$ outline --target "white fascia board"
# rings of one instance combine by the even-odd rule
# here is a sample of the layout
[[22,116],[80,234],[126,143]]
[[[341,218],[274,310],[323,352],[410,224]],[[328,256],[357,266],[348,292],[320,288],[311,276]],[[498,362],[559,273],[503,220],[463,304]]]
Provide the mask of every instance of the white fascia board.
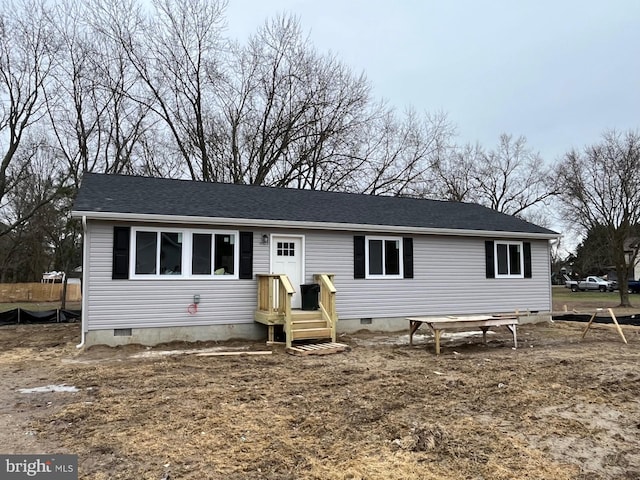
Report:
[[503,238],[552,239],[560,238],[561,234],[552,234],[483,230],[475,230],[403,226],[356,224],[319,222],[234,218],[182,216],[108,212],[94,212],[72,211],[72,217],[85,217],[89,220],[117,221],[200,225],[231,225],[240,227],[281,228],[346,231],[371,232],[406,234],[415,234],[457,236]]

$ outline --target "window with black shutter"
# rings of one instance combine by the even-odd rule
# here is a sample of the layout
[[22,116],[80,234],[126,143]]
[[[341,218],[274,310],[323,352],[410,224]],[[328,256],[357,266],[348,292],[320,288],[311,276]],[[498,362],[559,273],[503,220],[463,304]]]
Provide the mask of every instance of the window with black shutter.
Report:
[[253,246],[252,233],[226,230],[208,230],[204,229],[139,227],[114,227],[113,246],[112,279],[148,279],[172,277],[176,279],[199,279],[232,280],[240,278],[252,278],[252,256]]
[[413,278],[414,271],[413,266],[413,239],[408,237],[354,236],[354,279],[371,278]]
[[532,278],[531,259],[531,246],[530,242],[515,241],[507,240],[496,240],[494,241],[485,241],[486,275],[487,278]]

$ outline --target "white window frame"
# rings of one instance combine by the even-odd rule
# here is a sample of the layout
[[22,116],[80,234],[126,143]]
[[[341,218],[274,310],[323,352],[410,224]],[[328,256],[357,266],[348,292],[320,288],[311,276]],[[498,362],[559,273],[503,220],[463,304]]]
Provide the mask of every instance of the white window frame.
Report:
[[[129,251],[131,259],[129,269],[129,278],[136,280],[218,280],[222,281],[239,279],[239,230],[220,230],[165,227],[132,227],[131,231]],[[181,274],[169,275],[163,275],[159,273],[151,274],[136,274],[136,241],[138,232],[151,232],[157,234],[156,257],[156,271],[159,272],[159,263],[160,236],[162,232],[182,234],[182,241]],[[234,275],[217,275],[213,274],[215,254],[215,235],[230,235],[234,237]],[[211,274],[192,274],[193,234],[207,234],[212,235],[212,257]]]
[[[365,279],[400,279],[404,278],[403,265],[404,254],[403,249],[403,238],[394,236],[365,236]],[[385,269],[385,259],[386,251],[384,247],[384,241],[397,241],[399,245],[399,274],[386,274]],[[383,274],[371,274],[369,271],[369,245],[371,240],[380,240],[383,242],[382,255],[382,264]]]
[[[524,278],[524,247],[522,241],[516,241],[496,240],[494,243],[494,266],[495,278]],[[498,265],[499,261],[498,254],[498,245],[507,245],[507,266],[510,272],[511,266],[510,257],[509,259],[510,251],[509,247],[513,245],[517,245],[519,249],[520,265],[520,274],[511,274],[513,273],[503,274],[499,273]]]

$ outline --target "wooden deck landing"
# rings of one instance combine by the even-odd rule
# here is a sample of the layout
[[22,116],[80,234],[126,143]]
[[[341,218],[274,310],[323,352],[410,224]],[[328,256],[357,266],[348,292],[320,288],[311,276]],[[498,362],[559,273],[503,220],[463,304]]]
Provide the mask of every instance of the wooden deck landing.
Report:
[[330,342],[330,343],[299,345],[295,345],[286,349],[287,353],[299,356],[318,355],[322,355],[338,353],[347,351],[351,348],[347,345],[339,343]]

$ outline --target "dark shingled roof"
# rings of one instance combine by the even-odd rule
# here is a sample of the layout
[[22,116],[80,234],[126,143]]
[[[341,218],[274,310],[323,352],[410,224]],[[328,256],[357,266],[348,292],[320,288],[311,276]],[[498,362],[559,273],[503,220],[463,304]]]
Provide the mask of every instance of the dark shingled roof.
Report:
[[76,214],[105,213],[140,214],[189,217],[232,218],[258,220],[274,220],[292,222],[318,222],[322,223],[393,226],[439,229],[471,230],[539,234],[550,237],[557,236],[555,232],[476,204],[420,199],[279,188],[130,176],[85,173],[73,210]]

